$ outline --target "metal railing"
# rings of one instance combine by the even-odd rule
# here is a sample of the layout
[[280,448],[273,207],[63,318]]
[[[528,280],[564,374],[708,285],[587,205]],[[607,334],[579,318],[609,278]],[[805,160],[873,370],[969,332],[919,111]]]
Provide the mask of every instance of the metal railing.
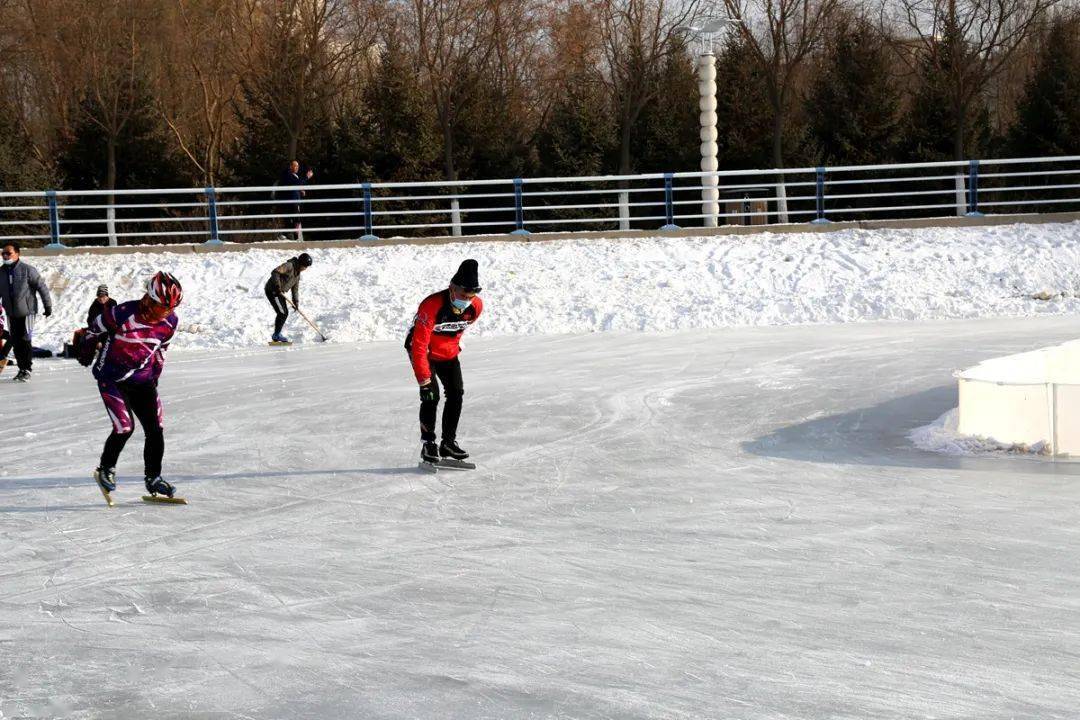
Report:
[[310,240],[347,238],[371,240],[389,236],[466,235],[612,229],[669,229],[727,224],[823,223],[839,220],[891,219],[1008,213],[1080,210],[1080,156],[1054,157],[882,165],[556,178],[306,185],[301,199],[287,197],[293,188],[279,186],[125,190],[0,192],[0,240],[57,248],[74,246],[190,242],[253,242],[282,236]]

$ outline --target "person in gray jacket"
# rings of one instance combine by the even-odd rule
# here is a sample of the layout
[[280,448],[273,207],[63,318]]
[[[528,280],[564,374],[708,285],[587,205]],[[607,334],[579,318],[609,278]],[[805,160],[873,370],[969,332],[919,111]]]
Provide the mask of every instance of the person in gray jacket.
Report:
[[52,304],[48,289],[37,270],[32,266],[20,261],[20,246],[16,243],[5,243],[0,252],[3,262],[0,272],[0,298],[5,308],[10,326],[11,341],[19,371],[14,380],[22,382],[29,381],[32,368],[31,342],[34,320],[38,311],[39,295],[44,309],[44,317],[52,315]]
[[297,257],[292,258],[273,270],[264,288],[266,295],[276,314],[275,321],[275,327],[272,339],[273,343],[289,343],[288,339],[281,334],[285,322],[289,313],[285,298],[285,293],[291,293],[293,306],[298,308],[299,302],[299,285],[300,273],[312,265],[312,257],[306,253],[302,253]]

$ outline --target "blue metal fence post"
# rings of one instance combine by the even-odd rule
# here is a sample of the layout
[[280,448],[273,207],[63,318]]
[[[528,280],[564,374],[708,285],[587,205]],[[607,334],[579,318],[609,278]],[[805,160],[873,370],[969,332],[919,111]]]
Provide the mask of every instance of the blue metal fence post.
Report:
[[372,208],[371,183],[363,183],[363,190],[364,216],[365,233],[361,238],[362,241],[372,241],[380,239],[373,233],[373,217]]
[[210,238],[203,244],[212,245],[219,245],[223,244],[219,237],[219,231],[216,201],[216,190],[212,187],[206,187],[204,191],[207,199],[209,222]]
[[55,191],[50,190],[45,193],[49,211],[50,231],[51,242],[44,247],[49,249],[65,249],[66,247],[60,240],[60,231],[58,205]]
[[824,194],[826,167],[816,167],[816,218],[812,220],[812,224],[826,224],[832,222],[825,217],[824,198]]
[[523,180],[520,178],[514,178],[515,211],[515,219],[516,229],[510,234],[517,235],[530,235],[529,231],[524,228],[523,200],[522,193]]
[[673,173],[665,173],[664,177],[665,185],[665,210],[666,224],[659,229],[663,230],[676,230],[681,229],[674,222],[673,191]]
[[979,160],[970,160],[969,165],[968,192],[968,210],[965,216],[972,217],[981,217],[985,215],[978,210],[978,192],[979,164]]

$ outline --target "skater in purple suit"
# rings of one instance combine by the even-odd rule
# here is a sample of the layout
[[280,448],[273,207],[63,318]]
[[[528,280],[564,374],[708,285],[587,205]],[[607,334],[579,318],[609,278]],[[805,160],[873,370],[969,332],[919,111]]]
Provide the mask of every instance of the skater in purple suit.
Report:
[[[178,320],[174,310],[182,300],[182,288],[176,278],[166,272],[158,272],[148,281],[146,294],[140,299],[105,308],[89,328],[80,348],[79,361],[85,365],[93,364],[93,372],[114,430],[107,439],[94,477],[107,499],[115,487],[115,466],[121,452],[134,430],[133,414],[142,427],[145,435],[144,456],[145,485],[149,494],[173,497],[175,488],[161,477],[161,466],[164,450],[162,407],[156,386],[164,364],[164,354],[176,329]],[[94,360],[98,342],[103,343]]]

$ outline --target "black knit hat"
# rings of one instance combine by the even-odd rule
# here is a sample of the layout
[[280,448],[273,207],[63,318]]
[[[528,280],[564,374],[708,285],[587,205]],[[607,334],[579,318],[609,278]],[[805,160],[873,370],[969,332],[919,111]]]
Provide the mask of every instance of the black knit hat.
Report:
[[478,264],[476,260],[472,259],[467,259],[461,263],[457,271],[451,280],[452,284],[466,291],[473,292],[479,292],[481,289],[478,278]]
[[310,267],[313,263],[311,256],[307,253],[301,253],[297,258],[299,262],[302,267]]

